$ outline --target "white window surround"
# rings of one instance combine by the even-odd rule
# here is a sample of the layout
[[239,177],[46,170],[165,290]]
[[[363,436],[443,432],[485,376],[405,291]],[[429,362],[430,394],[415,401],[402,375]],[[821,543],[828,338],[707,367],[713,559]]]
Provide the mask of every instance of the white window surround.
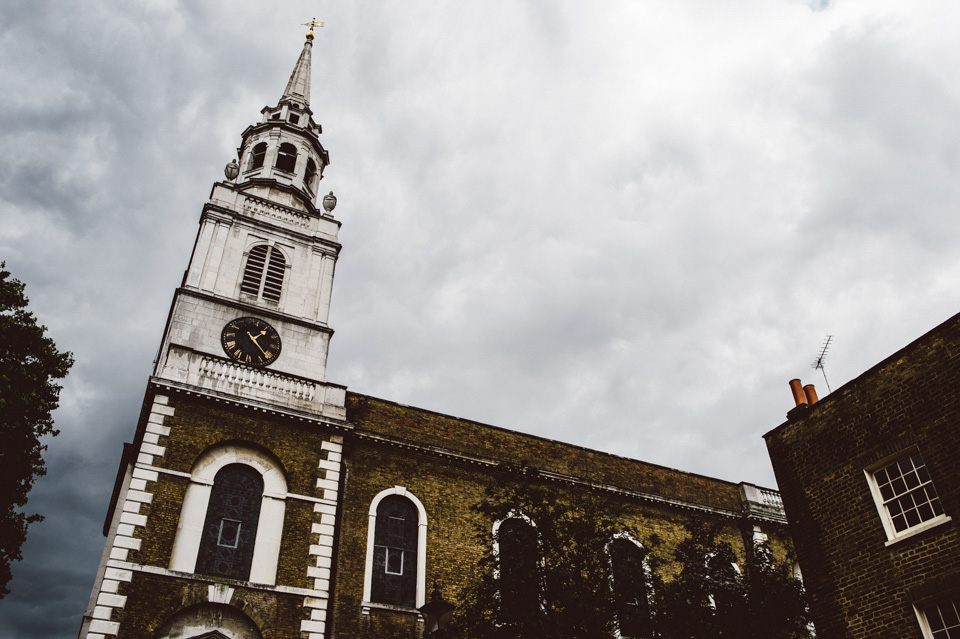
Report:
[[[613,538],[605,545],[605,549],[609,565],[609,574],[608,583],[612,593],[614,589],[613,576],[613,560],[610,548],[613,542],[620,539],[626,540],[634,544],[643,551],[644,547],[643,544],[629,533],[624,530],[613,535]],[[652,585],[652,574],[648,558],[645,555],[641,563],[644,575],[644,583],[648,605],[648,609],[652,611],[654,607],[655,596]],[[615,639],[621,639],[619,620],[614,619],[614,635]]]
[[172,570],[191,573],[195,570],[210,495],[217,472],[227,465],[237,463],[249,466],[261,474],[264,486],[249,582],[275,585],[276,575],[284,517],[287,486],[283,469],[269,455],[254,448],[235,444],[217,446],[204,452],[195,463],[190,476],[190,482],[185,493],[169,567]]
[[886,547],[922,532],[950,521],[952,519],[944,513],[939,514],[916,525],[897,532],[889,511],[884,502],[876,476],[877,472],[889,467],[899,461],[920,454],[919,450],[914,447],[887,457],[865,468],[864,474],[887,538]]
[[402,486],[396,486],[379,492],[372,500],[369,511],[369,520],[367,547],[364,574],[363,601],[362,605],[367,613],[370,607],[382,607],[397,608],[385,604],[371,603],[372,577],[377,510],[381,501],[388,496],[397,495],[404,497],[411,501],[418,511],[418,534],[416,578],[416,608],[424,605],[426,601],[425,583],[426,561],[427,519],[426,511],[423,505],[415,495]]

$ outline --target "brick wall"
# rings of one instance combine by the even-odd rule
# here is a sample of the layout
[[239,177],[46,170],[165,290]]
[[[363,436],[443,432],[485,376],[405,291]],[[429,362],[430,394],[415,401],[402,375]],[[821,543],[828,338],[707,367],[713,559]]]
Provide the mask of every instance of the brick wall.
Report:
[[[339,639],[415,636],[416,616],[400,611],[374,607],[364,608],[362,598],[371,501],[382,491],[400,485],[421,501],[428,515],[426,570],[427,595],[434,580],[441,582],[445,599],[458,604],[462,590],[476,575],[476,565],[485,548],[477,542],[478,527],[486,526],[470,508],[484,497],[486,489],[505,478],[500,465],[524,463],[549,473],[559,501],[585,491],[604,504],[608,512],[623,523],[624,528],[639,531],[644,538],[656,533],[664,542],[663,552],[666,557],[686,535],[684,525],[694,514],[725,522],[722,535],[743,556],[744,546],[739,515],[741,507],[737,484],[700,476],[356,394],[347,393],[347,418],[355,428],[345,439],[346,476],[344,480],[332,638]],[[778,555],[785,556],[790,544],[782,526],[766,525]]]
[[[922,637],[913,608],[925,583],[935,576],[960,572],[960,536],[956,527],[960,516],[960,465],[956,453],[960,448],[960,397],[955,390],[960,382],[960,315],[951,319],[809,408],[802,406],[790,412],[789,420],[766,436],[768,446],[813,607],[819,637]],[[890,545],[863,470],[898,453],[913,450],[921,452],[947,514],[955,520]]]

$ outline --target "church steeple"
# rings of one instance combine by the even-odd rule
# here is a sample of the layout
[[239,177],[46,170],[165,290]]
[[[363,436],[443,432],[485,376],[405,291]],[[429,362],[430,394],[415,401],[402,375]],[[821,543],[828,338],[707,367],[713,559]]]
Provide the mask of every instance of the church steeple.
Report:
[[320,142],[321,126],[315,122],[309,105],[310,95],[311,57],[314,26],[323,26],[320,22],[310,21],[305,43],[284,91],[276,106],[262,108],[262,121],[245,129],[239,150],[239,174],[235,179],[236,187],[241,191],[299,209],[309,214],[323,215],[323,211],[316,206],[319,184],[330,161],[329,155]]
[[[335,265],[340,248],[337,237],[340,224],[331,214],[337,198],[331,195],[318,207],[319,184],[330,157],[318,139],[323,129],[313,119],[309,104],[312,38],[313,23],[283,95],[276,106],[263,107],[261,120],[244,130],[237,163],[228,164],[226,181],[216,183],[200,218],[201,229],[181,287],[177,292],[155,377],[248,396],[251,391],[235,379],[257,379],[255,394],[269,395],[261,385],[309,389],[302,396],[295,394],[270,401],[339,418],[343,415],[342,391],[328,392],[324,377],[331,330],[328,321]],[[228,377],[236,387],[224,385]]]

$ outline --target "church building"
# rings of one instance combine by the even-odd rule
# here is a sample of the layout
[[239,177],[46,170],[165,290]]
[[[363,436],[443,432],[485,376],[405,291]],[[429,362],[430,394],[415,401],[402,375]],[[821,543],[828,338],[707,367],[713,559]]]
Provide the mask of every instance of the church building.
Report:
[[[332,330],[328,323],[341,224],[334,216],[337,198],[319,187],[331,160],[310,107],[312,28],[280,100],[242,133],[238,158],[230,163],[200,212],[199,228],[181,285],[176,290],[132,442],[125,446],[104,529],[106,543],[80,633],[80,638],[344,639],[424,636],[423,606],[435,581],[454,605],[476,572],[484,548],[478,544],[473,504],[517,467],[564,495],[585,495],[608,508],[628,528],[657,534],[669,548],[684,537],[684,524],[697,516],[722,525],[723,537],[742,555],[756,537],[768,538],[782,550],[791,544],[777,491],[685,472],[359,394],[324,378]],[[634,588],[635,607],[617,619],[617,636],[627,639],[647,637],[642,576],[629,582],[613,577],[613,588]],[[535,537],[534,523],[519,513],[495,524],[517,545]],[[637,552],[639,541],[625,534],[611,541],[613,562]]]

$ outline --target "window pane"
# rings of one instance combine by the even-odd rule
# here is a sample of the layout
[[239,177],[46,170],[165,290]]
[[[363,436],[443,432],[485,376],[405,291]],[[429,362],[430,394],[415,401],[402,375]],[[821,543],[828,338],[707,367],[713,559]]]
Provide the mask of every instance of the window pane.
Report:
[[913,489],[919,486],[921,482],[915,471],[911,471],[911,472],[905,475],[904,478],[908,489]]
[[386,565],[386,573],[396,575],[402,575],[404,567],[403,556],[403,551],[391,548],[387,548],[386,551],[387,560]]
[[944,624],[947,628],[955,628],[960,625],[960,619],[958,616],[956,608],[953,603],[946,603],[939,607],[943,618]]
[[906,487],[904,482],[902,478],[898,477],[891,482],[892,488],[895,494],[902,494],[906,491]]
[[236,548],[239,540],[239,534],[241,527],[241,522],[229,519],[221,519],[220,530],[217,545],[232,548]]

